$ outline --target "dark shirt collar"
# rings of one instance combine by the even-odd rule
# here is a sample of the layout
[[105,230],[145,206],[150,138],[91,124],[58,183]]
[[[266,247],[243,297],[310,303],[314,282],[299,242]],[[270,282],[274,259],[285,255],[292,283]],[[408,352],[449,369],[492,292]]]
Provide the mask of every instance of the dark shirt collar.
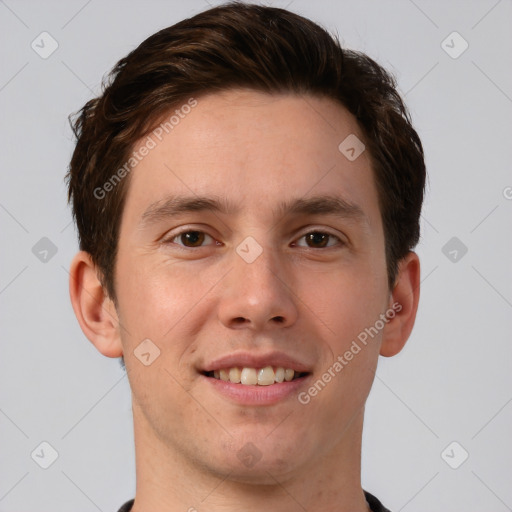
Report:
[[[365,496],[368,503],[370,507],[372,512],[391,512],[383,506],[379,500],[368,492],[364,491]],[[124,504],[119,510],[118,512],[130,512],[134,502],[134,498]]]

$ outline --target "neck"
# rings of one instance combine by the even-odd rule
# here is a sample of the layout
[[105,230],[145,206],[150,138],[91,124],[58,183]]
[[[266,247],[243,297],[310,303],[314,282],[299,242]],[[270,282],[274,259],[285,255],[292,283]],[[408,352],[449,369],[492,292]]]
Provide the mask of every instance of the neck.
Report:
[[264,482],[252,483],[242,482],[234,480],[234,472],[214,473],[203,464],[193,461],[178,449],[164,442],[150,430],[141,413],[134,408],[134,426],[136,461],[136,495],[132,512],[143,512],[149,510],[156,512],[179,511],[198,512],[233,512],[241,510],[256,512],[269,509],[275,512],[287,512],[291,509],[313,512],[366,512],[370,511],[361,488],[360,475],[361,442],[364,408],[355,416],[338,444],[324,456],[311,461],[308,467],[300,467],[282,475],[269,473]]

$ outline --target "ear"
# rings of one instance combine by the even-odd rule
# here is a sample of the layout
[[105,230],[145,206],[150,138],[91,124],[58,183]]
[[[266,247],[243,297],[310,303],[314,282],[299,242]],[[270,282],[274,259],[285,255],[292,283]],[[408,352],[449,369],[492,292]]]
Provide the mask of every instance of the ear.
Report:
[[81,328],[85,335],[103,355],[114,358],[119,357],[123,354],[120,334],[118,317],[114,302],[107,295],[98,278],[98,271],[89,254],[84,251],[79,251],[73,259],[70,268],[69,290],[72,306]]
[[395,316],[388,321],[383,332],[383,337],[380,351],[380,355],[387,357],[393,356],[401,351],[409,337],[415,322],[419,299],[420,291],[420,265],[419,258],[416,253],[411,251],[400,261],[397,276],[393,290],[390,295],[390,301],[389,308],[395,312]]

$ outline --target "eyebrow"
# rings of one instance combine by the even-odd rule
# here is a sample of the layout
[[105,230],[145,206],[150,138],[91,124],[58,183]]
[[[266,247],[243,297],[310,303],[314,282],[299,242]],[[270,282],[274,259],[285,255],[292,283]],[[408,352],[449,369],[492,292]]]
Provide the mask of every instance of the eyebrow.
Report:
[[[240,212],[241,207],[225,198],[214,196],[210,197],[202,196],[170,196],[151,204],[143,213],[140,220],[140,228],[145,229],[161,221],[183,214],[193,212],[206,212],[219,213],[227,215],[235,215]],[[308,198],[297,198],[289,201],[281,202],[273,212],[274,217],[296,215],[332,215],[344,219],[356,221],[369,221],[361,207],[338,196],[326,195],[320,195]]]

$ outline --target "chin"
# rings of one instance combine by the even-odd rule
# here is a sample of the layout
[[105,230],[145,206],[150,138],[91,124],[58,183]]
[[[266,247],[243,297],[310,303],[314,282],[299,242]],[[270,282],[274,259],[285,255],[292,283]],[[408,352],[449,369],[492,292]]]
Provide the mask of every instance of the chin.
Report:
[[[229,473],[229,479],[241,483],[265,485],[275,485],[277,481],[281,482],[297,471],[311,459],[311,453],[307,448],[307,444],[296,437],[287,432],[273,433],[268,429],[259,429],[256,433],[253,428],[250,433],[231,438],[228,446],[220,446],[217,454],[214,458],[217,471],[225,476]],[[302,446],[302,450],[297,450],[297,446]]]
[[244,484],[259,485],[270,485],[274,486],[278,482],[280,483],[287,480],[292,474],[296,472],[297,467],[294,461],[288,460],[274,456],[270,461],[264,454],[261,459],[254,463],[254,465],[241,463],[238,459],[226,461],[222,473],[224,476],[229,475],[228,479],[232,481]]

